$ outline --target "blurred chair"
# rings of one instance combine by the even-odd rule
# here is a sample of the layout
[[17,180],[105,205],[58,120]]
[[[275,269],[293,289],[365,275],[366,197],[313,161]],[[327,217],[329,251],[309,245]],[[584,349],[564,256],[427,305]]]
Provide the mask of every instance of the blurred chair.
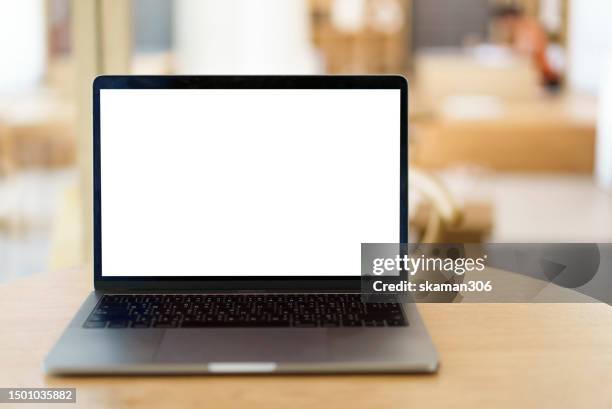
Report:
[[444,231],[450,226],[457,225],[461,219],[461,211],[450,193],[444,185],[441,180],[431,173],[413,167],[409,172],[409,176],[412,187],[422,193],[431,207],[426,223],[421,230],[421,236],[418,241],[425,243],[437,243],[441,242],[444,236]]
[[42,168],[48,169],[72,166],[76,163],[76,142],[73,128],[70,123],[59,121],[48,121],[39,123],[25,123],[12,125],[6,139],[3,143],[6,147],[7,154],[3,161],[3,165],[10,171],[15,169]]
[[502,171],[536,172],[591,173],[593,168],[597,101],[591,97],[570,92],[553,96],[542,94],[538,75],[528,60],[512,55],[506,55],[501,49],[488,47],[468,52],[456,52],[420,53],[416,60],[416,80],[419,109],[424,110],[424,105],[431,114],[428,118],[413,118],[412,125],[418,132],[418,140],[412,145],[411,162],[422,168],[437,169],[471,166],[482,167]]
[[492,230],[492,205],[484,202],[468,202],[461,206],[457,204],[455,199],[443,182],[433,174],[418,168],[411,168],[409,172],[411,187],[424,196],[425,201],[417,206],[416,212],[411,215],[410,227],[418,235],[418,242],[425,243],[483,243]]
[[[0,181],[5,180],[14,168],[12,160],[13,156],[12,150],[13,151],[11,142],[12,140],[9,134],[9,129],[0,122]],[[0,206],[0,232],[7,231],[10,227],[10,218],[4,206]]]
[[70,100],[65,100],[52,90],[42,88],[17,97],[1,96],[0,101],[0,173],[8,173],[21,170],[36,168],[51,169],[72,166],[76,163],[76,137],[74,127],[75,120],[74,105]]
[[4,177],[11,173],[14,166],[13,161],[14,155],[13,153],[12,138],[10,134],[10,129],[6,126],[0,123],[0,177]]

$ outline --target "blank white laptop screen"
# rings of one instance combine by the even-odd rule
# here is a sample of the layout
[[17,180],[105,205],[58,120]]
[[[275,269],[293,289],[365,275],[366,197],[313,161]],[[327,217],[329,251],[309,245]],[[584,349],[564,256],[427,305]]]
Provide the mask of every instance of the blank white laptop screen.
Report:
[[361,242],[399,242],[400,144],[400,89],[307,89],[102,89],[100,95],[102,276],[358,276],[360,272]]

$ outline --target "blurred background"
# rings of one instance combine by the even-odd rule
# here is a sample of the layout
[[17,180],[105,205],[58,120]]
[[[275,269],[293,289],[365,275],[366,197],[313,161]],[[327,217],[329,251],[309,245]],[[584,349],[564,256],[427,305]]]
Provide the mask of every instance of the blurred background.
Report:
[[0,0],[0,282],[42,271],[86,267],[91,261],[91,81],[98,74],[404,74],[410,81],[411,230],[414,237],[425,241],[504,242],[612,242],[612,3],[608,0],[77,0]]

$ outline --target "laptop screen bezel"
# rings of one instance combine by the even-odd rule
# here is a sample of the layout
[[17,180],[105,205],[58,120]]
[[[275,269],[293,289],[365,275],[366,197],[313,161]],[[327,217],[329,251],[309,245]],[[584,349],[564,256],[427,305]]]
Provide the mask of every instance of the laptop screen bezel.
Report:
[[[220,291],[253,290],[351,290],[358,291],[360,287],[360,276],[349,277],[343,276],[312,277],[298,276],[223,277],[219,276],[156,276],[147,277],[123,276],[102,276],[102,238],[100,122],[100,90],[105,89],[396,89],[400,90],[400,167],[400,171],[399,235],[398,239],[400,243],[407,243],[408,235],[408,84],[406,79],[399,75],[337,76],[109,76],[96,77],[93,83],[93,248],[94,286],[96,290],[113,290],[117,291],[132,290],[171,290]],[[238,235],[235,240],[241,241]]]

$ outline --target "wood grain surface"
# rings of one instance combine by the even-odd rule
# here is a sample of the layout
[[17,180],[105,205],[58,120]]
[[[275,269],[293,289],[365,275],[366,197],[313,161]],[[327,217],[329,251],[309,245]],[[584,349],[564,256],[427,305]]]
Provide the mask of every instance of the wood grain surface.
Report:
[[[423,304],[419,307],[441,356],[441,367],[436,375],[266,376],[112,377],[46,377],[42,370],[42,361],[92,287],[91,275],[79,270],[35,275],[0,285],[0,387],[77,387],[77,404],[65,404],[67,408],[81,407],[88,408],[307,408],[499,408],[612,408],[612,307],[603,304]],[[17,408],[26,408],[27,404],[17,404]],[[65,406],[55,403],[54,408]],[[36,409],[44,406],[32,404]]]

